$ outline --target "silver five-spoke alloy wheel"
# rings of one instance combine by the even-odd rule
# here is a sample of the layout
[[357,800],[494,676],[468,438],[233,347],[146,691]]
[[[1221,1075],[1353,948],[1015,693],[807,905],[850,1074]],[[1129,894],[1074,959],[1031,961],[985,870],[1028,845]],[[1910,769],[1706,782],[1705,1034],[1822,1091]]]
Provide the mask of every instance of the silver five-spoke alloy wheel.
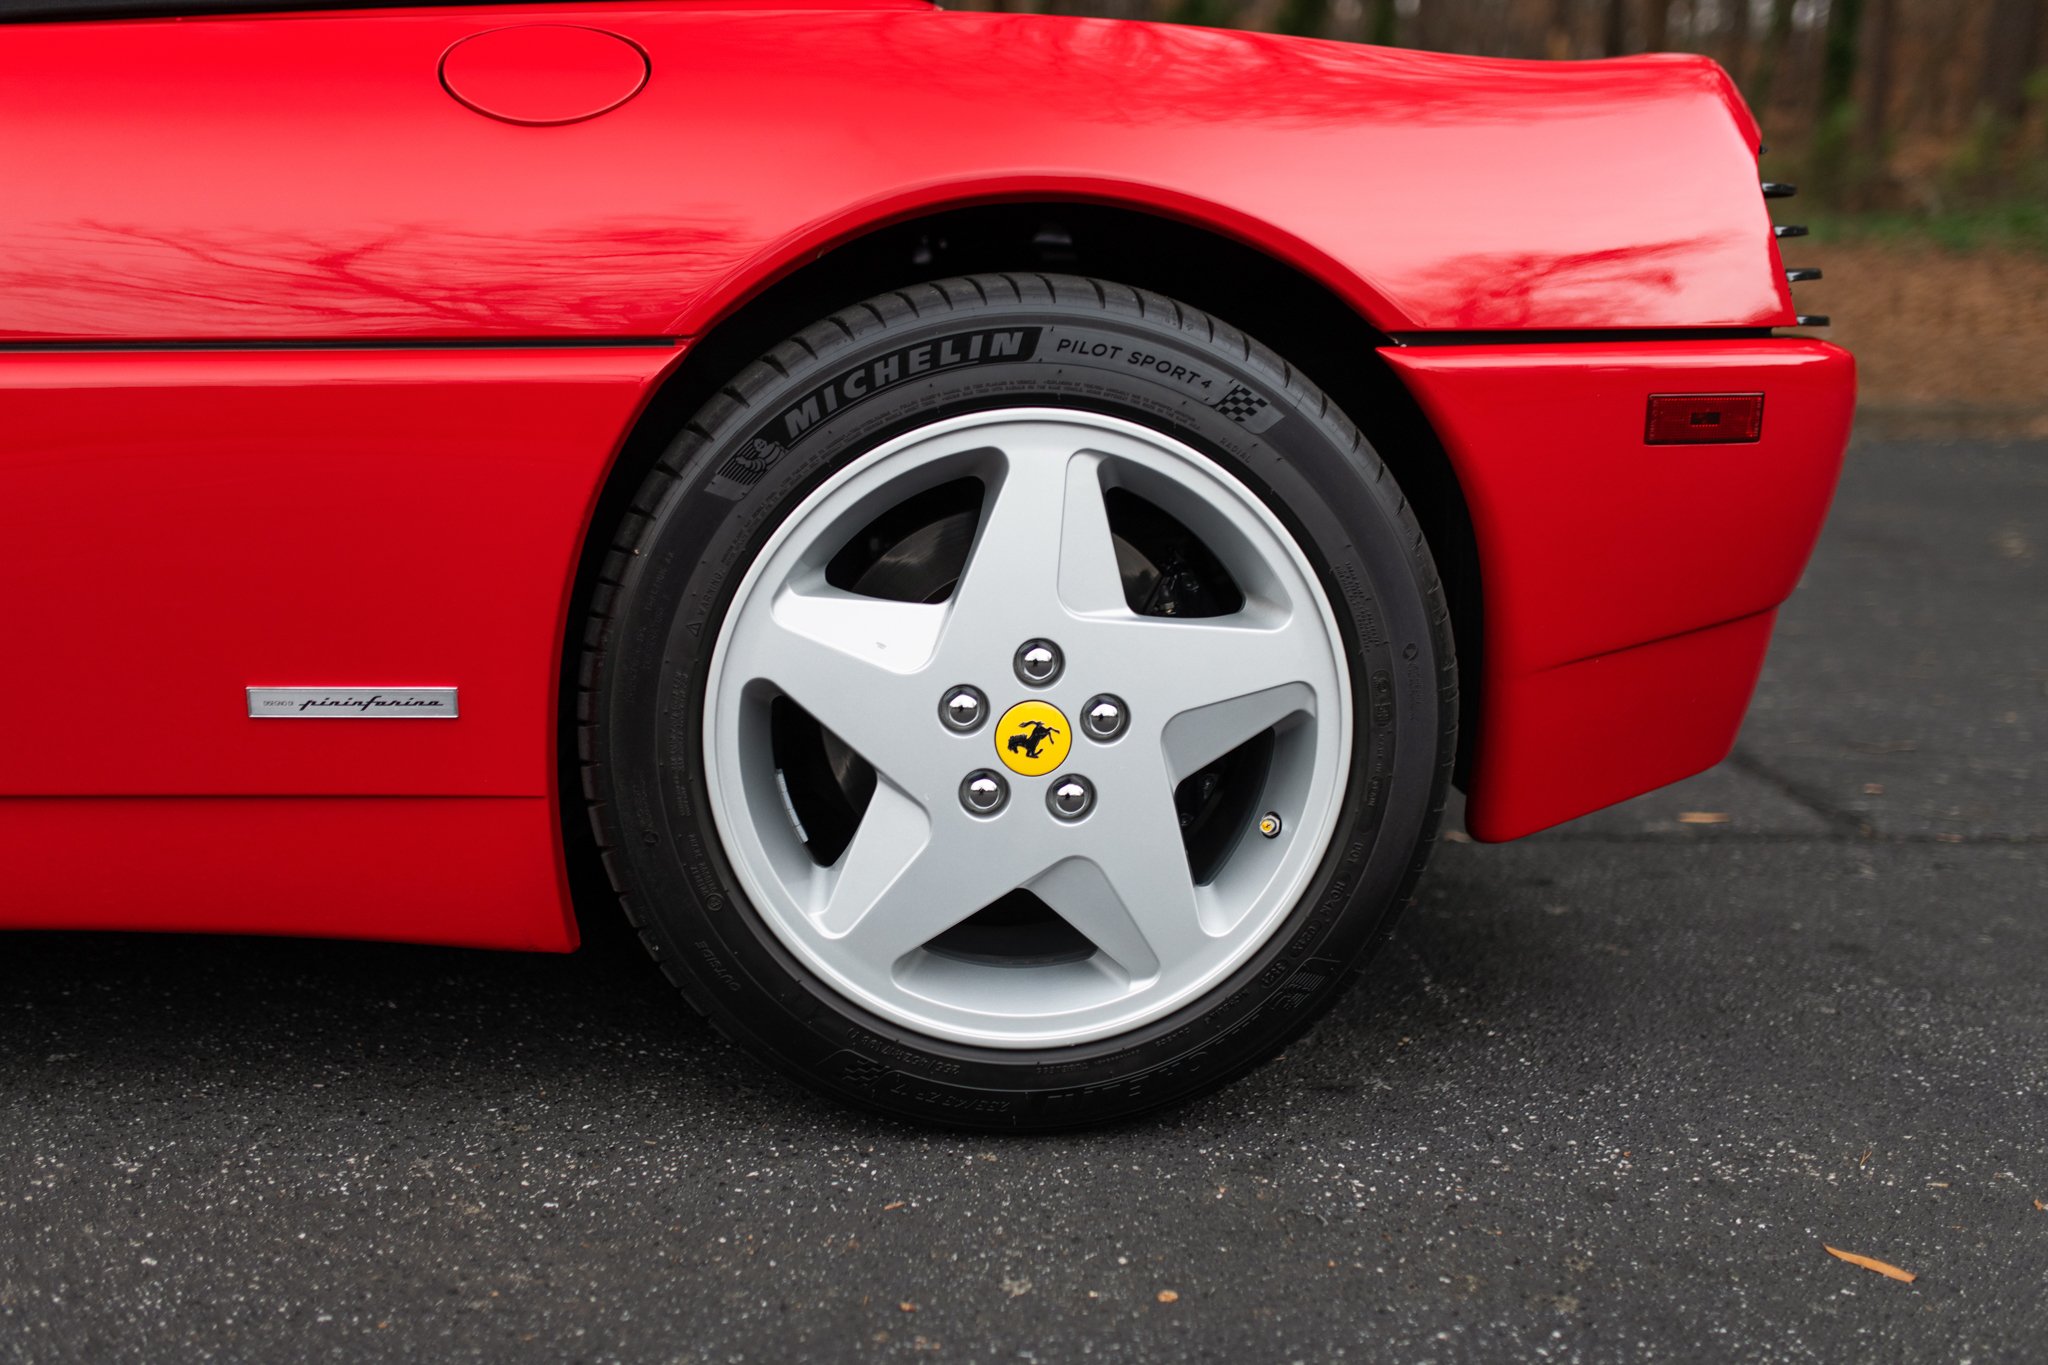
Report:
[[[882,1018],[930,1037],[993,1048],[1045,1048],[1115,1037],[1196,1001],[1266,944],[1308,887],[1334,833],[1352,738],[1352,707],[1341,637],[1321,583],[1292,536],[1261,498],[1193,447],[1130,421],[1064,408],[1012,408],[930,422],[857,457],[807,497],[774,532],[736,589],[712,654],[704,712],[705,775],[715,822],[742,888],[778,940],[831,988]],[[961,478],[982,484],[982,506],[965,563],[941,601],[903,601],[859,594],[827,581],[832,557],[886,509]],[[1240,590],[1243,604],[1227,614],[1184,618],[1139,613],[1128,602],[1106,500],[1113,489],[1144,499],[1194,534]],[[844,848],[826,865],[815,858],[777,762],[770,713],[777,697],[793,702],[874,771],[873,789]],[[1030,892],[1085,941],[1086,951],[1009,961],[948,951],[936,941],[967,918],[1019,891]],[[1228,848],[1193,861],[1174,793],[1190,777],[1258,737],[1270,744],[1243,827],[1203,833]],[[1023,734],[1001,720],[1028,702],[1038,724]],[[966,779],[977,773],[1000,780],[1002,800]]]

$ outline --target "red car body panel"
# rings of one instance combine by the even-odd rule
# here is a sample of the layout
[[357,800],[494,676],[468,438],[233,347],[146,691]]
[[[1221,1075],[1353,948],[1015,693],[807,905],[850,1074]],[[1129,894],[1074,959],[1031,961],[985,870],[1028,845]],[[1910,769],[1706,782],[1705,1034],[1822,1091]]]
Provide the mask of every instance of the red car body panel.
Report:
[[[1555,64],[1496,62],[1186,29],[1002,15],[950,15],[898,4],[549,6],[0,27],[0,639],[31,665],[0,670],[5,714],[50,718],[0,740],[0,925],[285,932],[553,950],[575,944],[562,858],[556,722],[576,570],[600,491],[635,421],[695,337],[832,244],[938,207],[1038,198],[1119,204],[1208,227],[1315,278],[1391,341],[1380,353],[1435,427],[1469,504],[1485,598],[1468,824],[1481,839],[1511,838],[1688,774],[1726,753],[1755,679],[1773,617],[1813,545],[1845,443],[1854,376],[1847,355],[1821,343],[1761,334],[1794,318],[1754,169],[1755,128],[1716,66],[1693,57]],[[598,117],[540,127],[479,114],[441,88],[441,57],[468,36],[520,23],[586,24],[623,35],[648,56],[646,86]],[[247,717],[243,687],[460,685],[461,719],[405,725],[264,724]],[[1765,392],[1764,437],[1748,445],[1646,446],[1650,393]],[[495,75],[492,96],[546,112],[551,94]]]
[[[555,677],[581,538],[611,458],[660,377],[682,354],[674,347],[504,350],[68,353],[0,356],[0,561],[6,567],[0,630],[56,663],[65,709],[90,723],[35,727],[10,734],[0,784],[4,796],[547,796],[555,783]],[[408,725],[257,724],[247,716],[242,689],[308,682],[348,687],[460,685],[461,719]],[[46,711],[53,677],[38,670],[0,669],[0,711],[26,716]]]
[[[1087,198],[1209,224],[1318,277],[1382,331],[1791,325],[1794,317],[1756,180],[1754,127],[1718,66],[1697,56],[1547,64],[1464,58],[1165,26],[896,9],[771,14],[682,5],[380,12],[9,28],[0,44],[0,128],[36,131],[0,139],[0,182],[9,188],[0,261],[0,336],[16,339],[691,336],[791,264],[880,221],[946,205],[1017,198]],[[609,114],[561,126],[532,128],[482,116],[449,96],[437,77],[444,52],[465,37],[513,23],[597,24],[637,43],[651,63],[645,88]]]
[[[1448,449],[1472,515],[1486,602],[1479,725],[1466,819],[1474,836],[1491,841],[1518,837],[1699,771],[1726,756],[1760,668],[1774,610],[1790,594],[1811,552],[1835,486],[1853,413],[1854,364],[1846,352],[1818,340],[1768,339],[1620,344],[1413,347],[1382,352],[1410,386]],[[1765,393],[1763,435],[1752,443],[1650,446],[1642,441],[1647,401],[1652,393]]]
[[[13,727],[0,759],[0,925],[277,932],[562,950],[577,942],[561,857],[556,761],[558,676],[575,566],[599,487],[626,432],[681,350],[669,348],[65,352],[0,355],[0,632],[42,665],[0,669],[0,710],[72,721]],[[311,681],[340,686],[461,685],[462,718],[406,724],[261,723],[247,717],[242,689]]]
[[564,952],[579,942],[563,868],[560,820],[553,800],[529,798],[355,799],[226,798],[202,800],[110,799],[0,800],[0,926],[22,929],[89,929],[277,934]]

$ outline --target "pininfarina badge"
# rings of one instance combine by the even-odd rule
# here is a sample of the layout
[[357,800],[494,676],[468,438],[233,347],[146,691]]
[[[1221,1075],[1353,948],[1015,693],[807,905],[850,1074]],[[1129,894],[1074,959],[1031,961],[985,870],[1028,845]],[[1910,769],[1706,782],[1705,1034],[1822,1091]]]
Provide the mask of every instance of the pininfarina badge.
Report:
[[386,688],[246,687],[248,715],[252,718],[333,719],[358,718],[455,719],[459,713],[456,687]]

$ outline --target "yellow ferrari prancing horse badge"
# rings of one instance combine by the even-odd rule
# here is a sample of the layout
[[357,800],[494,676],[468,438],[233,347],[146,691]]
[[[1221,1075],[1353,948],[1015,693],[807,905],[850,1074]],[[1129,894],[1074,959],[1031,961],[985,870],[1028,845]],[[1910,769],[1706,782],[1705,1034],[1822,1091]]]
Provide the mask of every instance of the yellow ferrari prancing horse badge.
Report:
[[1018,703],[1004,714],[995,730],[995,741],[999,757],[1008,768],[1022,776],[1040,776],[1055,770],[1068,754],[1071,744],[1070,729],[1063,713],[1048,703],[1034,700]]

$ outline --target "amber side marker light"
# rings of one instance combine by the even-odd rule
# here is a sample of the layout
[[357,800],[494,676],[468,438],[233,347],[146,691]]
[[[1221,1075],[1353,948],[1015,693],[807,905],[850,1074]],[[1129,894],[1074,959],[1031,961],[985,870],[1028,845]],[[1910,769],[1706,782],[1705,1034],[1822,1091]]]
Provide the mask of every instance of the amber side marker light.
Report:
[[1650,444],[1752,443],[1760,439],[1764,395],[1760,393],[1740,394],[1699,394],[1655,395],[1649,396],[1645,440]]

